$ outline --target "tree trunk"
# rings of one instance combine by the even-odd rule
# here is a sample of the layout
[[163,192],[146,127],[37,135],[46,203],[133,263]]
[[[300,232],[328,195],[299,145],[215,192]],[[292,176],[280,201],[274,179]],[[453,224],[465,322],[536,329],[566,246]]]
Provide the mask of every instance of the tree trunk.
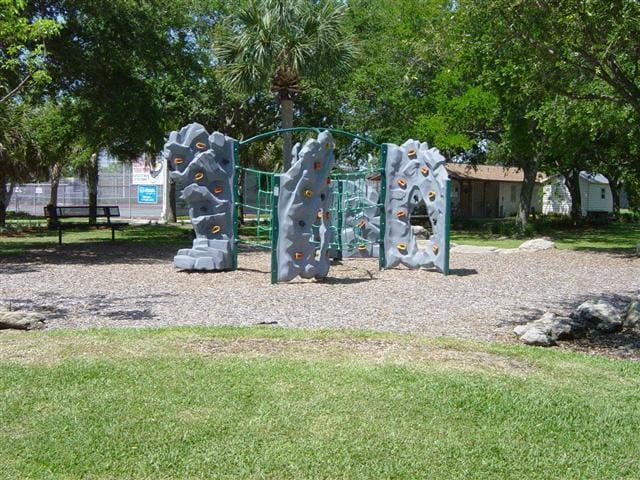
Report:
[[6,227],[6,213],[9,201],[8,200],[7,188],[8,180],[4,173],[0,172],[0,227]]
[[620,199],[621,181],[617,178],[610,176],[608,177],[609,181],[610,191],[611,191],[613,204],[613,213],[617,219],[620,217]]
[[89,224],[94,226],[97,222],[97,213],[98,191],[99,172],[98,163],[98,155],[94,153],[91,156],[89,163],[87,182],[89,193]]
[[169,192],[169,199],[167,204],[167,208],[165,221],[168,223],[175,223],[177,220],[177,206],[176,189],[176,185],[175,181],[171,180],[169,182],[168,194]]
[[[57,202],[60,179],[61,174],[62,170],[62,166],[58,161],[52,165],[50,176],[50,192],[49,205],[54,208],[57,207]],[[47,228],[52,228],[53,219],[49,216]]]
[[[281,124],[282,128],[293,128],[293,100],[287,96],[281,95],[280,97],[281,111]],[[292,162],[292,133],[288,132],[283,134],[283,171],[285,172],[290,169]]]
[[522,168],[524,176],[519,203],[518,212],[516,219],[516,227],[519,233],[524,233],[524,232],[528,223],[529,212],[530,214],[532,200],[536,177],[537,177],[539,161],[537,159],[533,159]]
[[574,225],[578,223],[582,216],[582,214],[580,184],[580,170],[575,169],[562,173],[565,179],[565,183],[570,193],[572,202],[571,211],[571,215]]

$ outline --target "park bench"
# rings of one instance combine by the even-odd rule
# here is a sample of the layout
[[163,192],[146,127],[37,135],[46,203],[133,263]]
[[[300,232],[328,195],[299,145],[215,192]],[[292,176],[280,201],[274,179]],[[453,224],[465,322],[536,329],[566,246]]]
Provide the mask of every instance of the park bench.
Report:
[[107,223],[98,223],[94,225],[89,224],[88,222],[84,223],[61,221],[63,219],[75,219],[90,218],[90,206],[60,206],[56,207],[50,206],[44,206],[45,218],[51,219],[50,226],[58,230],[58,243],[62,245],[62,230],[69,228],[110,228],[112,233],[111,238],[115,242],[115,229],[125,226],[125,224],[111,222],[112,218],[120,217],[119,206],[96,206],[96,218],[105,218]]

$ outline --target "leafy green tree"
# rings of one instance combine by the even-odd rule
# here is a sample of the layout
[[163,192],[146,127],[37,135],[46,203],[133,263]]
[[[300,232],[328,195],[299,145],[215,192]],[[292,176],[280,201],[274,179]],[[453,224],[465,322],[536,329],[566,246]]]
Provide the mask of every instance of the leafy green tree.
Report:
[[29,126],[30,106],[24,103],[7,102],[0,105],[0,227],[6,227],[6,212],[12,192],[16,183],[33,180],[39,178],[46,178],[46,170],[43,166],[42,158],[36,141],[31,134]]
[[0,0],[0,104],[5,103],[32,83],[43,83],[49,79],[46,69],[46,40],[54,36],[61,27],[57,19],[34,18],[30,19],[26,12],[26,0]]
[[48,42],[48,70],[52,78],[51,95],[62,93],[73,102],[73,111],[78,120],[78,143],[87,147],[90,153],[85,159],[89,189],[89,201],[94,222],[97,199],[97,186],[98,174],[97,154],[104,150],[126,160],[147,152],[157,152],[163,143],[166,130],[177,126],[185,120],[182,115],[177,115],[175,106],[186,93],[196,88],[207,88],[200,77],[204,65],[209,64],[209,58],[195,39],[199,28],[196,7],[201,8],[203,3],[186,0],[161,1],[97,0],[89,2],[82,0],[33,0],[29,2],[31,18],[59,19],[62,24],[59,34]]
[[[312,2],[305,0],[245,0],[223,22],[214,43],[214,51],[221,65],[223,75],[228,83],[252,95],[267,88],[277,95],[280,106],[282,128],[291,128],[293,124],[295,98],[303,89],[302,78],[309,76],[341,75],[353,65],[356,51],[354,38],[346,32],[345,23],[346,3],[333,0],[320,0]],[[283,148],[284,170],[291,166],[291,134],[285,134]]]

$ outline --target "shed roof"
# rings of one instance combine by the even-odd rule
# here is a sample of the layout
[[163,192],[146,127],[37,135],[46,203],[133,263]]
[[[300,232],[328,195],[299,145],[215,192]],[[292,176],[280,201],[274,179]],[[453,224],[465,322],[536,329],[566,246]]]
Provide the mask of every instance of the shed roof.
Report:
[[[522,170],[518,168],[498,166],[496,165],[476,165],[453,163],[446,163],[446,169],[451,178],[467,180],[500,181],[498,182],[523,182],[524,178],[524,174]],[[542,172],[538,172],[536,178],[536,183],[543,183],[547,176]]]

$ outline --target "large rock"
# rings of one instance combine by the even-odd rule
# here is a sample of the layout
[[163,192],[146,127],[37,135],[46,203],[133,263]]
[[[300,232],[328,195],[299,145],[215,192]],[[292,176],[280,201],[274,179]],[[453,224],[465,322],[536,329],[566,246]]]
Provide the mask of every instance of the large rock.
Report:
[[549,239],[543,238],[539,238],[537,239],[533,239],[525,242],[521,244],[519,248],[520,250],[533,252],[538,251],[553,249],[555,248],[555,243]]
[[45,318],[41,313],[18,311],[5,311],[0,313],[0,329],[7,329],[28,330],[41,329],[45,327]]
[[640,328],[640,300],[636,300],[631,302],[627,308],[624,316],[623,325],[628,328]]
[[571,314],[571,318],[584,324],[585,328],[590,329],[594,329],[602,333],[612,333],[620,331],[623,327],[622,318],[618,309],[609,303],[603,300],[587,301],[582,304]]
[[514,328],[514,333],[525,343],[531,345],[550,346],[555,344],[559,340],[569,340],[584,334],[584,328],[581,323],[571,318],[559,316],[553,313],[549,312],[544,314],[541,318],[523,325],[520,325]]

